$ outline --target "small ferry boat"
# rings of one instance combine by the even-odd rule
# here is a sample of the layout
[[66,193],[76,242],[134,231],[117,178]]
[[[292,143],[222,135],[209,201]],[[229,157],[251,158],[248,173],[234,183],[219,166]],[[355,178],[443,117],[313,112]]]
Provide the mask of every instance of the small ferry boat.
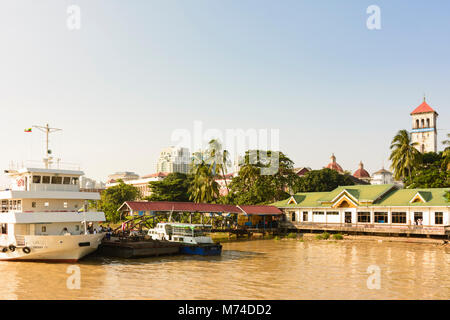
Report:
[[96,250],[104,237],[104,233],[95,233],[99,223],[105,221],[105,214],[89,208],[89,201],[101,200],[98,192],[80,192],[80,178],[84,173],[71,165],[66,165],[53,161],[48,148],[48,134],[54,129],[47,127],[36,127],[44,129],[47,135],[47,156],[42,162],[17,166],[13,166],[9,170],[5,170],[5,174],[11,179],[11,185],[5,190],[0,192],[0,260],[35,260],[74,262]]
[[222,250],[222,245],[219,243],[215,243],[206,233],[211,229],[211,225],[195,224],[171,223],[166,222],[164,223],[158,223],[156,227],[148,231],[148,236],[155,240],[164,240],[181,243],[180,253],[199,255],[220,255]]

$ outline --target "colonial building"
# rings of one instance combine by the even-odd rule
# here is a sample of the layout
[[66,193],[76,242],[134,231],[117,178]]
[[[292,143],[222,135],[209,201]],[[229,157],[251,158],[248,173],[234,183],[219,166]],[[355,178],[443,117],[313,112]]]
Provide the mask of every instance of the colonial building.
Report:
[[371,184],[377,185],[384,184],[394,184],[393,173],[389,171],[384,169],[384,166],[383,168],[374,173],[373,173],[372,177]]
[[340,165],[336,162],[336,158],[334,154],[334,152],[330,158],[331,161],[325,168],[331,169],[336,171],[340,173],[344,173],[344,171]]
[[361,180],[368,182],[372,181],[371,180],[370,174],[364,169],[364,165],[363,165],[362,161],[360,161],[359,168],[354,172],[353,176]]
[[[124,180],[124,183],[132,185],[138,189],[140,193],[140,199],[142,199],[146,197],[151,195],[151,190],[149,184],[149,182],[158,181],[160,181],[167,177],[168,173],[158,172],[158,173],[147,175],[140,177],[138,175],[136,179],[128,180]],[[118,184],[117,181],[113,180],[106,184],[106,188],[108,188],[114,186]]]
[[412,118],[412,127],[411,136],[412,142],[416,142],[418,151],[422,153],[431,152],[437,152],[437,128],[436,124],[438,113],[429,106],[426,102],[424,97],[423,103],[416,108],[411,114]]
[[450,204],[445,197],[450,188],[414,189],[399,189],[394,185],[360,185],[356,186],[341,186],[330,192],[298,193],[285,200],[273,204],[285,212],[285,227],[292,229],[309,230],[324,230],[343,232],[357,232],[383,234],[422,234],[445,236],[450,236],[450,222],[449,218]]

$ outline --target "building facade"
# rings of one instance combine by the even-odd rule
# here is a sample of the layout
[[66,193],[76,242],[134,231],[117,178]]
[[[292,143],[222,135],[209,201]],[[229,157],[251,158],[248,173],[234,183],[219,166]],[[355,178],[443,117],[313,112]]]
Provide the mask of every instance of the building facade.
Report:
[[162,150],[159,157],[157,165],[157,172],[171,173],[176,172],[187,174],[189,172],[191,160],[191,156],[190,152],[188,148],[174,147],[170,147]]
[[341,186],[330,192],[298,193],[285,200],[277,202],[273,204],[284,211],[286,227],[299,229],[341,231],[358,231],[370,233],[392,233],[429,234],[444,236],[450,235],[450,222],[449,218],[450,204],[445,197],[446,192],[450,192],[450,188],[414,189],[399,189],[396,185],[373,185]]
[[[167,177],[168,173],[166,173],[158,172],[158,173],[147,175],[140,177],[139,176],[135,179],[131,180],[124,180],[124,183],[132,185],[138,189],[140,193],[139,199],[143,199],[151,195],[151,190],[149,184],[149,182],[160,181]],[[115,181],[110,181],[110,182],[106,184],[106,188],[109,188],[117,185],[119,183]]]
[[429,106],[426,102],[424,97],[424,102],[420,105],[410,114],[412,118],[412,125],[411,138],[412,142],[417,143],[416,147],[418,151],[422,153],[431,152],[437,152],[437,121],[438,113]]

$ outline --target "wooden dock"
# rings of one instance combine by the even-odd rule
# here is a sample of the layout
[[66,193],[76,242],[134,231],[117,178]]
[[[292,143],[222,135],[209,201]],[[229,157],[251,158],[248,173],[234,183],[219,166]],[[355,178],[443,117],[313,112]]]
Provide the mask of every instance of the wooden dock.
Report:
[[140,240],[136,241],[129,239],[110,238],[112,240],[103,240],[98,250],[98,254],[102,256],[125,258],[139,258],[166,255],[179,254],[180,250],[180,244],[175,242],[152,240]]

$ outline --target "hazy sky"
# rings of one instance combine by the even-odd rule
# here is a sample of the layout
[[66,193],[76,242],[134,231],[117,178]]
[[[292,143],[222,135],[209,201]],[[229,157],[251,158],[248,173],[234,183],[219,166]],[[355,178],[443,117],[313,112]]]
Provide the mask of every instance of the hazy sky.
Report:
[[[342,167],[353,172],[361,159],[371,174],[387,163],[390,141],[397,130],[411,127],[410,112],[421,103],[424,92],[430,105],[438,111],[439,148],[450,127],[450,1],[341,1],[187,0],[129,1],[109,0],[33,1],[3,0],[0,5],[0,103],[2,112],[0,168],[6,168],[11,160],[40,159],[43,152],[43,135],[37,131],[27,135],[23,130],[33,125],[46,123],[65,130],[54,135],[50,147],[62,161],[80,163],[88,177],[105,180],[109,173],[126,170],[144,174],[155,172],[159,150],[172,144],[171,135],[177,129],[193,130],[194,120],[202,121],[205,129],[280,129],[280,149],[299,165],[320,168],[327,164],[333,151]],[[381,30],[368,30],[366,8],[373,3],[381,8]],[[67,29],[67,7],[74,4],[81,8],[81,30]]]

